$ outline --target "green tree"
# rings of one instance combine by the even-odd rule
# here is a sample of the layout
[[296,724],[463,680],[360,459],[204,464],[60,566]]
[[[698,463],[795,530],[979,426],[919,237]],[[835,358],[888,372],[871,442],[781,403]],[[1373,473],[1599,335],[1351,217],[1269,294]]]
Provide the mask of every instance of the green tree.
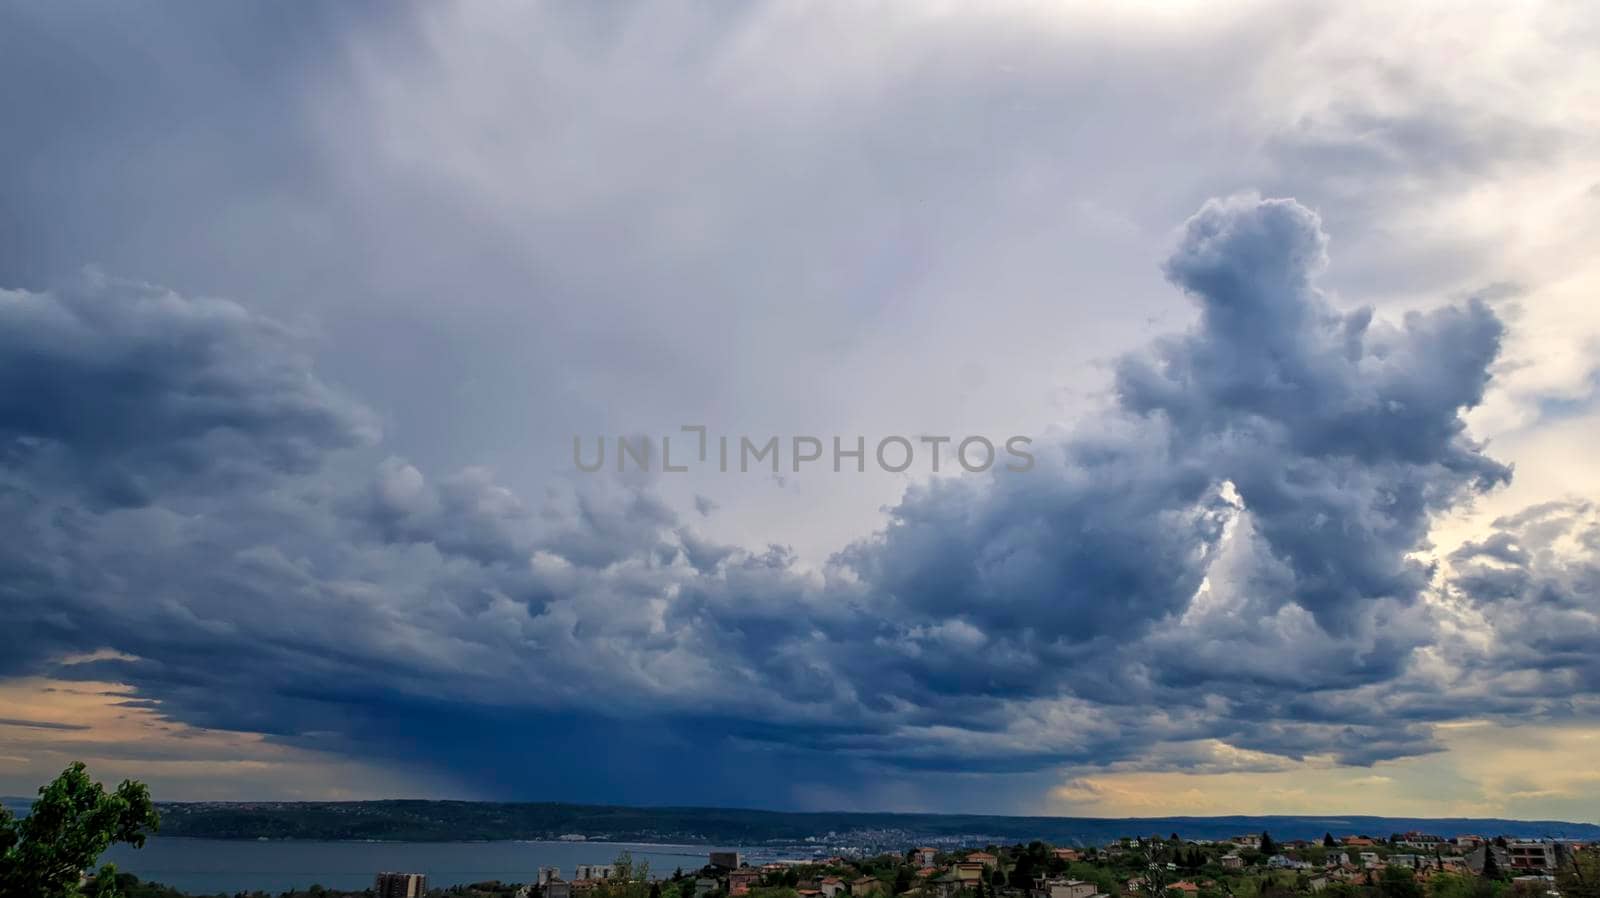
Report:
[[1331,834],[1331,832],[1325,832],[1323,843],[1324,847],[1329,848],[1333,848],[1337,846],[1337,844]]
[[1500,890],[1499,884],[1490,880],[1445,873],[1432,877],[1427,885],[1430,898],[1493,898]]
[[1379,886],[1381,898],[1424,898],[1422,887],[1416,880],[1411,870],[1401,866],[1389,866],[1384,869]]
[[623,850],[617,857],[613,863],[610,876],[596,884],[591,893],[592,898],[650,898],[652,887],[650,880],[648,861],[634,861],[630,852]]
[[79,881],[113,843],[125,843],[142,848],[147,833],[157,830],[159,819],[146,786],[126,779],[111,793],[90,779],[84,764],[76,761],[52,782],[41,788],[28,816],[18,821],[0,807],[0,898],[77,898],[86,894],[99,898],[122,898],[113,865],[102,866],[85,892]]
[[1264,831],[1261,835],[1259,850],[1262,855],[1267,857],[1271,857],[1279,853],[1279,848],[1268,832]]
[[1033,855],[1022,852],[1011,872],[1009,880],[1011,887],[1025,889],[1032,888],[1034,876],[1034,864]]
[[1563,898],[1600,898],[1600,852],[1593,848],[1575,852],[1562,850],[1556,874],[1556,884]]
[[1500,878],[1501,874],[1498,863],[1495,857],[1494,846],[1490,845],[1484,845],[1485,857],[1482,869],[1482,876],[1487,879],[1496,879]]

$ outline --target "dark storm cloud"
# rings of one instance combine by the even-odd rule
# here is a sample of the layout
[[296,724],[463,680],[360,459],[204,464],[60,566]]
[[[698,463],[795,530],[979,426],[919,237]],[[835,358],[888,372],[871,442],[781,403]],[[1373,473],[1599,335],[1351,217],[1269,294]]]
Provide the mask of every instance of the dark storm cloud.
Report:
[[[1090,701],[1116,736],[1076,747],[1038,743],[1028,763],[1137,753],[1151,736],[1128,719],[1150,707],[1212,707],[1193,720],[1175,719],[1160,738],[1216,738],[1293,756],[1328,753],[1355,764],[1425,750],[1429,741],[1404,712],[1372,724],[1358,706],[1330,698],[1311,721],[1300,722],[1290,701],[1306,690],[1334,693],[1399,679],[1413,650],[1435,638],[1409,609],[1430,570],[1407,557],[1422,546],[1431,515],[1506,479],[1510,473],[1467,438],[1460,414],[1480,402],[1502,329],[1481,303],[1409,317],[1397,328],[1375,323],[1371,311],[1336,312],[1310,283],[1323,264],[1325,239],[1312,212],[1291,201],[1241,197],[1208,203],[1189,223],[1166,271],[1202,307],[1198,329],[1123,360],[1118,369],[1118,407],[1042,457],[1038,477],[946,482],[910,492],[879,537],[844,551],[838,560],[859,578],[873,613],[872,649],[838,653],[863,701],[881,709],[908,704],[969,715],[971,699],[1012,701],[1067,695]],[[1206,577],[1211,596],[1195,600]]]
[[[1426,723],[1483,712],[1468,684],[1474,672],[1541,672],[1546,688],[1596,677],[1579,648],[1593,618],[1593,567],[1564,566],[1548,548],[1564,538],[1592,554],[1600,538],[1574,528],[1574,508],[1533,512],[1459,554],[1452,588],[1493,625],[1498,647],[1487,654],[1454,648],[1457,683],[1419,680],[1412,656],[1437,644],[1441,613],[1416,600],[1431,571],[1413,560],[1432,516],[1510,476],[1467,437],[1460,415],[1481,399],[1501,324],[1477,302],[1382,323],[1368,310],[1338,311],[1313,286],[1326,244],[1315,215],[1292,201],[1240,197],[1208,203],[1187,225],[1166,272],[1201,308],[1195,329],[1121,361],[1112,405],[1065,438],[1039,445],[1035,472],[933,482],[910,490],[882,531],[812,570],[783,548],[748,549],[708,540],[641,481],[596,479],[532,505],[479,468],[433,480],[407,460],[367,458],[368,414],[316,379],[295,332],[228,305],[102,278],[74,291],[5,294],[0,373],[31,388],[0,399],[4,509],[18,536],[0,552],[0,610],[8,675],[42,672],[127,683],[160,713],[193,725],[260,732],[291,744],[442,768],[485,794],[607,799],[779,802],[795,778],[850,787],[883,770],[1021,773],[1055,765],[1130,764],[1208,770],[1210,739],[1284,759],[1327,756],[1356,765],[1435,750]],[[61,655],[106,648],[119,653],[58,670]],[[663,763],[683,773],[674,783],[651,778]],[[608,727],[626,727],[627,739],[590,739]]]
[[1243,200],[1210,203],[1190,222],[1178,251],[1166,264],[1169,278],[1201,303],[1201,329],[1188,337],[1159,344],[1153,358],[1130,357],[1119,369],[1118,392],[1129,410],[1162,416],[1191,451],[1209,456],[1208,470],[1234,484],[1259,536],[1294,577],[1289,595],[1328,629],[1344,628],[1365,599],[1413,597],[1428,579],[1425,568],[1404,558],[1425,536],[1431,514],[1509,478],[1510,471],[1469,439],[1460,414],[1481,402],[1504,327],[1482,302],[1408,316],[1400,329],[1373,324],[1370,308],[1339,314],[1311,286],[1310,279],[1324,264],[1325,240],[1314,214],[1294,202]]
[[363,409],[345,400],[311,376],[310,363],[289,331],[230,302],[189,300],[158,288],[91,275],[49,294],[0,293],[0,433],[0,451],[10,468],[59,477],[61,483],[86,490],[99,502],[141,505],[153,494],[208,487],[215,479],[310,472],[328,450],[353,446],[376,435]]

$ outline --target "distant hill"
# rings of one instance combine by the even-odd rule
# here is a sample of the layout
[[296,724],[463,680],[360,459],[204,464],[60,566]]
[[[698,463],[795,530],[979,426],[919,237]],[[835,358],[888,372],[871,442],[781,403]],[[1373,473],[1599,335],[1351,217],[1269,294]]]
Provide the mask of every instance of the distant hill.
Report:
[[1099,845],[1123,836],[1179,833],[1184,838],[1217,839],[1266,830],[1278,839],[1320,839],[1325,832],[1381,837],[1417,829],[1449,838],[1459,834],[1600,840],[1600,824],[1473,818],[1410,818],[1343,815],[1128,818],[1091,818],[869,813],[806,813],[695,807],[637,807],[575,804],[396,800],[343,802],[163,803],[161,835],[238,839],[449,841],[551,839],[570,834],[616,841],[698,843],[726,845],[799,844],[815,836],[829,843],[900,847],[931,839],[972,843],[1014,843],[1039,839],[1058,845]]

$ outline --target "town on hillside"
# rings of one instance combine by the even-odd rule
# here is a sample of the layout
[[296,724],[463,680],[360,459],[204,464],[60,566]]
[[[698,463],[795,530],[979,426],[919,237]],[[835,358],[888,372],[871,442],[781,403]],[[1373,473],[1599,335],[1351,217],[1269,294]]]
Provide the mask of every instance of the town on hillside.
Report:
[[[1165,837],[1124,838],[1099,847],[1057,847],[1043,842],[964,849],[922,847],[871,856],[776,860],[753,865],[738,851],[711,851],[703,868],[656,872],[624,852],[611,864],[578,865],[572,872],[545,866],[530,883],[490,882],[430,889],[425,871],[377,873],[371,890],[343,892],[318,888],[285,895],[363,898],[753,898],[1284,898],[1315,895],[1321,898],[1600,898],[1600,844],[1461,835],[1450,838],[1419,832],[1379,835],[1329,833],[1319,840],[1278,841],[1264,831],[1223,840],[1183,839],[1177,832]],[[180,894],[170,890],[143,890],[130,882],[129,898],[166,898]]]

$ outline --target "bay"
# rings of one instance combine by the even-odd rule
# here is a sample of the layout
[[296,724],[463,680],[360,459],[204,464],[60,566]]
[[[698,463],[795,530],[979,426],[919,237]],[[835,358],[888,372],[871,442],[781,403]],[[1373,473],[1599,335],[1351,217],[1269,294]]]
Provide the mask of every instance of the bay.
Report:
[[116,845],[101,858],[144,880],[160,882],[193,894],[208,895],[258,890],[274,893],[317,885],[341,889],[369,888],[377,871],[426,873],[430,888],[485,881],[532,882],[541,866],[560,867],[562,877],[571,879],[578,864],[610,864],[622,850],[630,851],[635,863],[648,862],[653,876],[669,876],[677,867],[692,872],[705,864],[712,847],[602,842],[351,842],[219,840],[151,837],[142,849]]

